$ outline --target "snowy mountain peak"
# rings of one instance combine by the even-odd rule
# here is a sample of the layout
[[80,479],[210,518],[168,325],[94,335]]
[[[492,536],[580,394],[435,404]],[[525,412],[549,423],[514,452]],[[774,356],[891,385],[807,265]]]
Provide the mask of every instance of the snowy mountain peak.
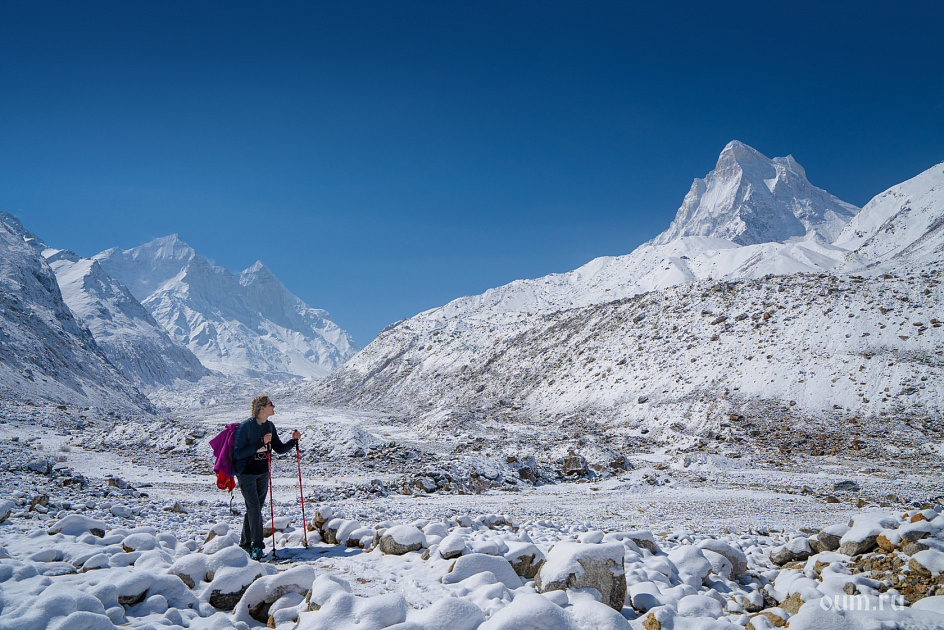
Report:
[[129,250],[108,250],[95,257],[109,274],[123,283],[175,339],[187,347],[208,367],[228,374],[321,377],[354,353],[357,348],[350,336],[333,322],[327,312],[311,307],[289,291],[260,260],[238,275],[211,263],[175,234]]
[[17,217],[4,211],[0,211],[0,224],[4,225],[10,233],[23,240],[29,246],[38,252],[42,252],[46,247],[45,243],[38,237],[26,229]]
[[719,157],[714,170],[703,179],[696,179],[668,230],[651,241],[650,245],[663,245],[684,237],[696,236],[724,239],[740,245],[748,245],[806,239],[817,237],[826,242],[833,241],[852,217],[858,212],[857,208],[812,185],[807,179],[805,171],[792,156],[770,159],[744,143],[734,140],[726,145]]
[[245,270],[240,275],[240,283],[244,286],[256,282],[269,282],[273,281],[278,282],[277,278],[265,264],[257,260],[254,264]]
[[153,258],[181,260],[188,260],[196,254],[195,250],[182,239],[179,234],[176,233],[171,235],[154,240],[136,249],[141,254]]
[[724,148],[720,154],[715,170],[722,170],[725,168],[736,165],[740,165],[744,166],[756,163],[767,163],[769,160],[763,154],[751,147],[737,140],[731,140]]

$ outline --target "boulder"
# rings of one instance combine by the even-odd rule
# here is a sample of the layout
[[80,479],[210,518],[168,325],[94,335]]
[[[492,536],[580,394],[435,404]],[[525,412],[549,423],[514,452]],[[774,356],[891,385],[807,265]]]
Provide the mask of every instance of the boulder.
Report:
[[318,529],[321,530],[326,523],[334,517],[332,508],[325,506],[321,506],[315,510],[315,513],[311,523]]
[[585,458],[575,453],[571,448],[562,463],[564,475],[586,475],[588,471],[587,462]]
[[651,531],[632,531],[624,534],[625,538],[631,540],[635,545],[641,549],[645,549],[654,555],[658,555],[660,550]]
[[850,524],[850,529],[841,537],[839,550],[842,554],[853,556],[868,552],[876,548],[877,544],[877,537],[881,534],[885,534],[885,529],[897,529],[899,524],[897,520],[883,513],[865,513],[857,514]]
[[802,598],[799,593],[794,593],[787,598],[779,607],[792,616],[798,613],[800,607],[806,602]]
[[427,493],[435,492],[438,488],[436,482],[428,476],[424,476],[418,478],[413,481],[413,487]]
[[328,544],[339,544],[336,536],[337,530],[345,519],[335,518],[328,521],[323,522],[320,527],[322,537],[324,542]]
[[184,555],[175,561],[167,571],[170,575],[175,575],[190,588],[194,588],[196,584],[202,581],[211,581],[213,577],[208,575],[207,560],[207,556],[203,554],[193,553]]
[[53,468],[54,463],[46,459],[36,459],[31,461],[27,465],[27,469],[34,472],[45,475],[49,475]]
[[417,528],[410,525],[402,525],[389,528],[380,536],[379,547],[382,553],[390,555],[402,555],[409,552],[418,550],[422,548],[425,540],[424,534]]
[[274,575],[261,577],[248,586],[234,607],[234,613],[233,618],[235,622],[244,622],[248,625],[252,625],[253,620],[263,623],[267,623],[269,619],[269,610],[276,601],[290,593],[297,593],[299,602],[309,592],[316,575],[315,569],[310,566],[302,565]]
[[772,561],[780,567],[789,562],[808,559],[813,551],[808,538],[793,538],[787,544],[773,550],[770,556]]
[[643,622],[643,626],[644,630],[661,630],[662,628],[661,624],[651,612]]
[[218,589],[211,591],[208,601],[211,606],[220,610],[230,611],[234,609],[242,597],[248,589],[248,585],[232,593],[225,593]]
[[119,505],[115,505],[110,508],[110,511],[113,516],[120,518],[130,518],[133,513],[131,508],[125,505]]
[[323,535],[326,541],[332,544],[345,545],[351,547],[358,546],[361,538],[369,534],[372,535],[372,530],[365,530],[361,523],[355,520],[341,519],[333,519],[326,524]]
[[821,531],[816,537],[821,551],[835,551],[839,549],[841,537],[836,535]]
[[261,569],[245,567],[238,568],[226,567],[216,572],[208,588],[209,592],[208,603],[215,608],[228,611],[233,610],[251,585],[264,573]]
[[229,531],[229,525],[225,523],[217,523],[211,528],[206,537],[204,541],[204,546],[215,538],[215,537],[227,534]]
[[709,549],[703,549],[702,552],[711,565],[711,573],[726,580],[730,580],[735,578],[733,566],[729,560],[723,556]]
[[[60,533],[72,536],[79,536],[87,532],[91,533],[100,538],[104,537],[104,533],[106,526],[104,522],[77,514],[71,514],[53,524],[47,531],[47,534],[52,535]],[[2,509],[0,509],[0,515],[2,515]]]
[[915,542],[913,543],[909,543],[903,546],[902,551],[904,553],[907,555],[912,556],[922,551],[928,550],[931,547],[921,542]]
[[476,575],[488,572],[506,587],[511,590],[518,588],[523,584],[522,579],[515,572],[508,561],[501,557],[483,554],[473,553],[459,557],[450,567],[448,572],[441,578],[442,584],[454,584]]
[[734,576],[742,575],[747,572],[748,564],[746,555],[740,550],[720,540],[712,539],[707,539],[698,543],[697,547],[703,550],[709,550],[722,556],[728,560],[732,566],[732,572]]
[[187,514],[187,511],[181,506],[179,502],[175,501],[173,504],[165,507],[162,509],[165,511],[183,514]]
[[702,584],[712,570],[711,564],[705,556],[702,550],[692,545],[683,545],[671,550],[668,554],[668,558],[676,568],[682,581],[693,586]]
[[333,597],[339,594],[350,594],[352,590],[350,584],[341,578],[327,573],[323,573],[313,580],[311,587],[305,596],[303,609],[309,612],[317,611]]
[[849,527],[845,525],[833,525],[822,530],[816,535],[817,552],[828,551],[835,551],[839,549],[841,542],[841,537],[848,531]]
[[935,577],[944,572],[944,553],[935,549],[928,549],[918,552],[913,555],[908,565],[911,570],[920,575],[927,577]]
[[136,533],[128,536],[123,539],[121,544],[124,552],[147,551],[155,549],[159,547],[159,543],[154,535],[146,533]]
[[1,523],[8,519],[12,512],[15,506],[15,502],[8,500],[2,500],[0,503],[0,523]]
[[510,563],[516,574],[526,579],[533,579],[539,570],[544,560],[544,555],[536,546],[531,543],[509,541],[507,545],[509,549],[504,555],[505,559]]
[[[751,617],[752,620],[763,616],[773,627],[778,628],[785,627],[787,622],[783,617],[774,612],[765,611]],[[748,622],[747,627],[746,625],[747,630],[755,630],[755,627],[752,622]],[[762,626],[758,625],[757,628],[763,628],[769,626]]]
[[268,521],[263,524],[263,537],[266,538],[273,536],[273,530],[277,532],[285,532],[290,526],[291,518],[289,517],[280,516],[275,518],[274,521]]
[[465,540],[462,536],[455,534],[450,534],[441,541],[438,546],[438,552],[441,558],[447,560],[455,559],[468,552],[468,548],[466,544]]
[[850,540],[842,543],[839,550],[843,554],[849,556],[854,556],[866,553],[876,548],[878,534],[871,534],[859,540]]
[[587,544],[571,542],[562,542],[555,545],[548,551],[546,559],[535,577],[535,587],[540,594],[555,590],[590,588],[595,589],[601,596],[602,602],[617,611],[621,611],[624,605],[627,591],[626,578],[623,565],[625,548],[621,543]]

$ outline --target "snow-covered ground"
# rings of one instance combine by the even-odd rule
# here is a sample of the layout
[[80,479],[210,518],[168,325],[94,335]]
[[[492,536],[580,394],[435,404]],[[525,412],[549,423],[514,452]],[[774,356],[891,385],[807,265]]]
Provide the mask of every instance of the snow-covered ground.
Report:
[[[277,562],[258,564],[236,547],[242,516],[231,511],[228,494],[215,488],[206,442],[226,423],[243,419],[245,403],[177,410],[160,424],[122,417],[95,418],[80,410],[3,405],[0,437],[0,535],[0,628],[231,627],[321,628],[473,628],[536,629],[776,627],[789,618],[791,628],[944,628],[944,518],[941,513],[940,455],[932,450],[912,467],[830,456],[773,462],[768,454],[732,458],[696,451],[650,448],[626,453],[625,470],[554,477],[547,461],[536,464],[537,484],[500,482],[508,464],[499,447],[462,452],[462,438],[428,444],[424,427],[381,414],[314,407],[297,400],[277,398],[276,426],[286,433],[295,427],[303,432],[305,509],[310,531],[303,532],[295,454],[280,456],[274,480]],[[496,469],[496,483],[425,492],[414,481],[435,468],[456,472],[467,461],[480,482]],[[231,508],[244,510],[238,494]]]

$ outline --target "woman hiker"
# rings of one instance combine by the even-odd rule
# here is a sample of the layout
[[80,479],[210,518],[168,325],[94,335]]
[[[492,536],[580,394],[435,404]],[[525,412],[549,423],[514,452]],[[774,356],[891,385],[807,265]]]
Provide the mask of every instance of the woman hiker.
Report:
[[252,416],[240,424],[235,434],[233,470],[237,477],[242,494],[245,500],[246,510],[239,546],[248,551],[253,560],[260,560],[264,553],[262,507],[264,506],[269,480],[269,454],[272,449],[281,454],[288,451],[297,444],[301,434],[295,429],[291,440],[285,443],[280,440],[274,425],[269,419],[275,412],[274,405],[268,396],[262,395],[253,399],[251,406]]

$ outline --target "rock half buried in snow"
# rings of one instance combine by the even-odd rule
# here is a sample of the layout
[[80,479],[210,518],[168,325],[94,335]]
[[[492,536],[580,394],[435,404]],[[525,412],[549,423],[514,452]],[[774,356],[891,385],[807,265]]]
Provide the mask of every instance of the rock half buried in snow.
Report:
[[526,579],[533,579],[539,571],[544,559],[544,554],[532,543],[508,541],[507,544],[509,550],[503,556],[511,565],[516,574]]
[[934,577],[944,573],[944,552],[933,549],[927,549],[914,554],[909,563],[909,569],[923,576]]
[[771,561],[780,566],[792,561],[805,560],[810,557],[812,551],[808,538],[797,537],[789,540],[787,544],[773,550],[770,555]]
[[268,623],[270,607],[282,597],[289,593],[297,593],[300,599],[310,592],[312,584],[316,576],[316,570],[312,567],[302,565],[274,575],[264,576],[256,580],[246,588],[242,596],[234,608],[234,621],[251,624],[253,620],[263,623]]
[[[59,533],[74,536],[78,536],[84,533],[89,532],[100,538],[104,536],[106,526],[104,522],[77,514],[71,514],[53,524],[47,531],[50,536]],[[0,508],[0,516],[2,516],[2,508]]]
[[446,560],[455,559],[468,552],[468,548],[463,537],[456,534],[451,534],[444,538],[438,545],[438,552],[441,558]]
[[819,553],[825,551],[834,551],[838,550],[841,544],[841,538],[850,528],[845,525],[839,524],[825,528],[817,534],[815,543],[810,542],[814,547],[814,552]]
[[708,550],[718,554],[725,558],[731,563],[733,575],[736,576],[746,573],[748,568],[747,557],[743,552],[720,540],[712,539],[707,539],[698,543],[697,547],[703,550]]
[[384,554],[393,555],[402,555],[409,552],[421,549],[425,540],[424,534],[417,528],[410,525],[403,525],[390,528],[380,537],[379,548]]
[[563,542],[554,546],[549,550],[545,561],[535,578],[535,585],[538,592],[542,593],[557,590],[592,588],[599,592],[603,603],[620,612],[624,606],[627,589],[624,567],[624,546],[618,543],[590,544]]
[[489,572],[500,582],[511,590],[518,588],[523,584],[522,579],[517,575],[509,562],[501,557],[484,554],[472,553],[458,558],[452,565],[447,574],[442,577],[442,584],[454,584],[478,574]]

